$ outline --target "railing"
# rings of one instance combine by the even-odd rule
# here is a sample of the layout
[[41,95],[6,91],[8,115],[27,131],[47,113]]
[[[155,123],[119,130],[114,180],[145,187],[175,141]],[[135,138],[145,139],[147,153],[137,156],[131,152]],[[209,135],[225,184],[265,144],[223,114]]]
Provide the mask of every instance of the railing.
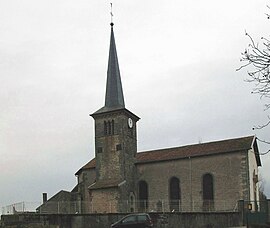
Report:
[[170,200],[172,201],[164,200],[158,200],[154,201],[138,201],[137,204],[137,210],[139,211],[152,212],[209,212],[218,211],[222,212],[227,211],[236,211],[237,209],[236,204],[237,206],[237,202],[233,201],[224,200],[222,201],[201,201],[183,202],[179,200]]
[[123,212],[127,213],[134,212],[222,212],[226,211],[230,212],[238,210],[238,203],[234,201],[202,201],[182,202],[179,200],[172,201],[164,200],[150,200],[146,201],[135,201],[131,203],[130,201],[124,201],[120,202],[118,206],[115,201],[102,202],[94,204],[88,201],[47,201],[44,205],[39,202],[22,202],[2,207],[2,214],[30,213],[51,214],[73,214],[96,213],[112,213]]
[[16,203],[2,207],[2,214],[10,214],[23,213],[32,212],[36,212],[36,208],[41,205],[41,202],[18,202],[20,203]]

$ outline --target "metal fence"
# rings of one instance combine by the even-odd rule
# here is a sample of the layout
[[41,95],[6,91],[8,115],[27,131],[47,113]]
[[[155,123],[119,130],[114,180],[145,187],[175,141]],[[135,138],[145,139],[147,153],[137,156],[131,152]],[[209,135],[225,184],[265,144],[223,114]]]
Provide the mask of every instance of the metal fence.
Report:
[[227,211],[237,211],[238,207],[238,205],[236,201],[230,201],[226,200],[218,201],[200,201],[182,202],[179,200],[170,200],[172,201],[164,200],[159,200],[157,201],[141,201],[137,202],[137,208],[139,211],[154,212],[209,212],[218,211],[222,212]]
[[162,200],[147,200],[142,201],[123,201],[116,203],[116,201],[107,201],[106,203],[102,202],[93,204],[88,201],[47,201],[44,205],[39,202],[22,202],[2,207],[2,214],[30,213],[53,214],[73,214],[96,213],[114,213],[123,212],[127,213],[134,212],[211,212],[238,211],[238,202],[225,200],[223,201],[202,201],[182,202],[179,200],[174,201]]
[[36,212],[36,208],[41,205],[41,202],[19,202],[17,203],[16,203],[2,207],[2,214],[10,214],[23,213],[32,212]]
[[[238,203],[235,201],[221,200],[223,201],[193,201],[189,202],[187,201],[183,202],[179,200],[152,200],[148,201],[138,201],[135,203],[136,207],[135,206],[135,211],[140,212],[219,212],[230,211],[230,212],[239,210],[238,209]],[[132,208],[127,201],[127,208],[130,207]]]
[[[77,201],[65,201],[51,202],[49,201],[37,208],[37,213],[44,214],[77,214],[86,213],[86,208],[89,204],[89,202]],[[82,209],[83,207],[83,211]]]

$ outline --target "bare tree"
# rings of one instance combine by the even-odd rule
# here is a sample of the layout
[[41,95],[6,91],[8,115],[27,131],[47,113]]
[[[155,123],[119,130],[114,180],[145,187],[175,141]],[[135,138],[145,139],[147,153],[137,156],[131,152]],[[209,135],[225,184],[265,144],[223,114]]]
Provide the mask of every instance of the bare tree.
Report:
[[[246,81],[250,82],[255,84],[252,93],[259,94],[261,99],[265,98],[267,101],[265,105],[265,111],[270,111],[270,104],[268,99],[270,98],[270,40],[263,37],[261,39],[261,43],[255,43],[252,37],[246,32],[246,36],[249,36],[250,42],[248,46],[242,54],[241,52],[241,57],[240,61],[244,64],[236,70],[240,70],[244,68],[248,68],[248,77]],[[264,123],[253,127],[253,130],[259,130],[270,126],[270,115],[267,115],[268,120]],[[257,139],[262,142],[270,145],[270,141],[261,139]],[[268,151],[262,154],[266,154],[270,152],[270,148]],[[270,15],[266,14],[268,19],[270,19]],[[268,8],[270,9],[269,5]]]
[[[248,71],[248,75],[249,77],[246,81],[255,83],[255,87],[252,93],[258,94],[263,98],[270,98],[270,45],[270,41],[267,39],[263,37],[261,38],[263,42],[262,43],[262,47],[255,43],[252,37],[247,33],[246,34],[250,40],[250,44],[249,44],[247,49],[242,53],[241,54],[242,56],[240,60],[245,62],[246,63],[236,70],[239,70],[243,68],[251,65],[252,69]],[[266,109],[270,109],[270,104],[266,104]]]

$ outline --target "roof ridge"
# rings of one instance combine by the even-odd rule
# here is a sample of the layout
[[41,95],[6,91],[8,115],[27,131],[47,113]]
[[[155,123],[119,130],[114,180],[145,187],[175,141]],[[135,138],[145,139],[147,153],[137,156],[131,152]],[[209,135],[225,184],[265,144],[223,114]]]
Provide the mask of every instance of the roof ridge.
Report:
[[257,136],[253,135],[249,135],[251,136],[246,136],[238,138],[232,138],[221,140],[212,141],[201,143],[187,144],[182,146],[168,147],[156,149],[143,151],[138,151],[139,154],[144,153],[155,152],[165,150],[173,150],[175,149],[188,147],[195,146],[211,144],[225,142],[230,141],[239,140],[247,138],[254,138]]

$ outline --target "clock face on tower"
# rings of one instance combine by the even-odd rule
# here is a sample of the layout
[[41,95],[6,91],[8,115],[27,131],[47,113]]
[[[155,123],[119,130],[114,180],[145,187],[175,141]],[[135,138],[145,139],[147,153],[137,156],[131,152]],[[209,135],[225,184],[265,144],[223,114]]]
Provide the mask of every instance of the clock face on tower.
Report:
[[131,128],[133,127],[133,120],[130,118],[128,118],[128,127]]

